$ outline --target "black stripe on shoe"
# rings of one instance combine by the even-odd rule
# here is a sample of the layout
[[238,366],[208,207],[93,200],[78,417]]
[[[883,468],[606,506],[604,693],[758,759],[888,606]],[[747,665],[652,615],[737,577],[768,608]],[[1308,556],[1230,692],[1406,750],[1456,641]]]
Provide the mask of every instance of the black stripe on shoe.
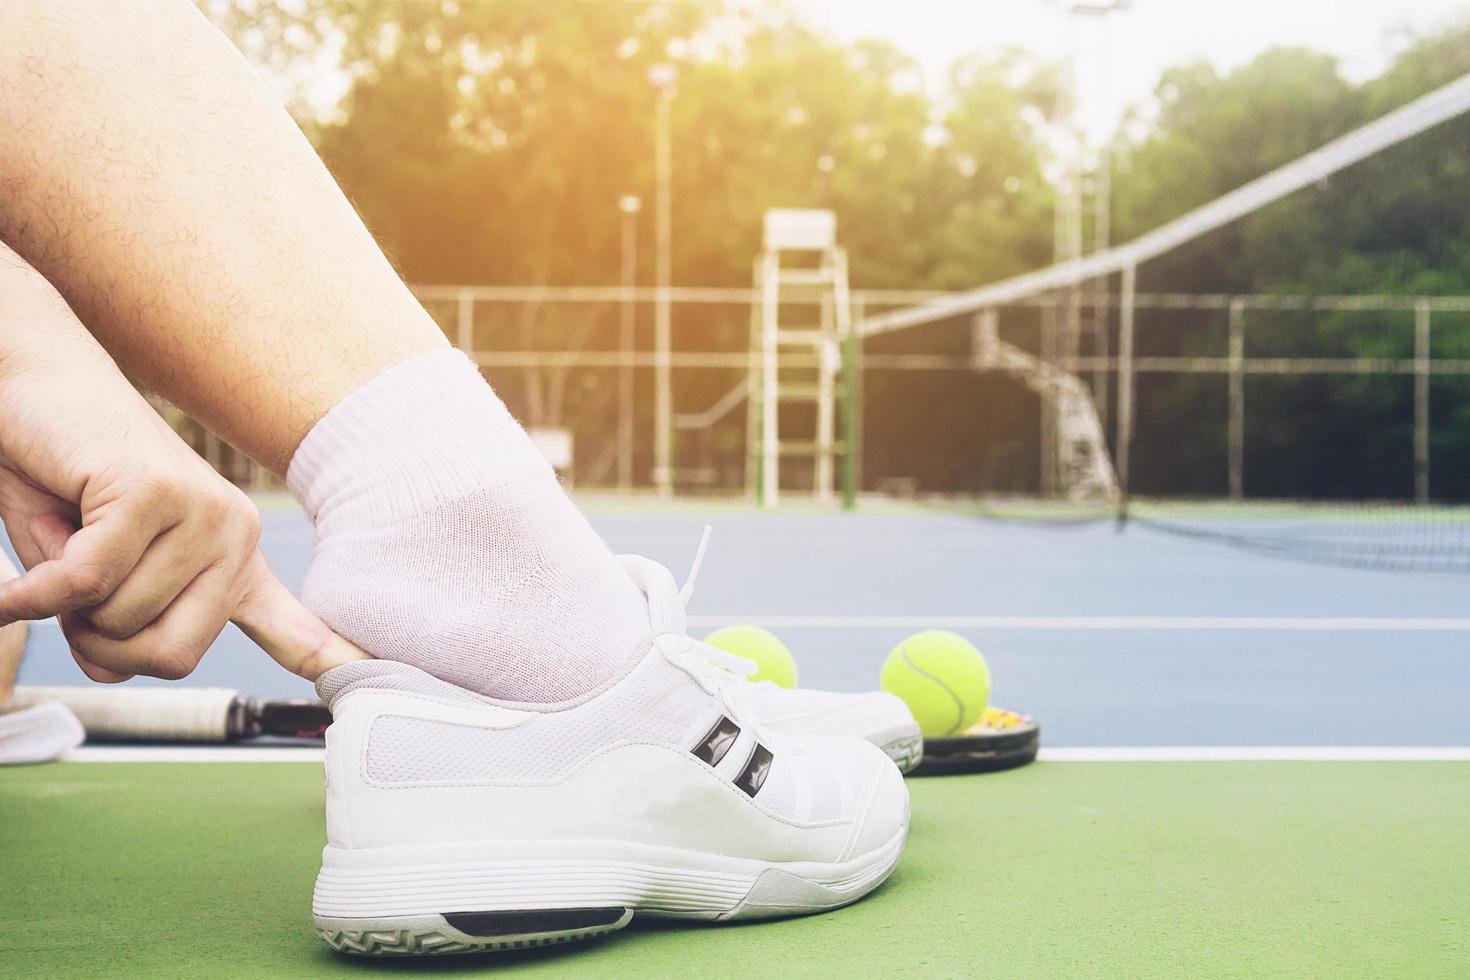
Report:
[[757,742],[744,769],[735,781],[735,785],[752,798],[758,793],[769,773],[773,757],[771,752]]
[[740,734],[741,728],[727,716],[722,716],[710,731],[692,751],[697,758],[711,766],[716,766],[725,756]]
[[614,906],[564,909],[449,912],[441,913],[447,924],[458,931],[474,938],[492,938],[570,932],[598,929],[616,925],[628,912],[627,908]]

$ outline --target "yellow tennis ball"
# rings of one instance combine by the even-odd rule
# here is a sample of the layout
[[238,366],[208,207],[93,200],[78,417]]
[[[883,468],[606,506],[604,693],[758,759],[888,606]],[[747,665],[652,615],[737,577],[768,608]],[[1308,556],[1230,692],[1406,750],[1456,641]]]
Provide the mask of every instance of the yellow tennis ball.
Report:
[[881,687],[901,698],[909,707],[925,736],[940,737],[963,733],[978,719],[988,703],[991,681],[988,665],[978,649],[962,636],[944,630],[928,630],[913,635],[900,642],[889,655],[883,666],[880,679]]
[[749,679],[756,681],[769,680],[784,688],[797,688],[797,668],[793,656],[781,641],[769,631],[753,625],[736,625],[719,629],[705,637],[704,642],[717,648],[755,662],[759,671]]

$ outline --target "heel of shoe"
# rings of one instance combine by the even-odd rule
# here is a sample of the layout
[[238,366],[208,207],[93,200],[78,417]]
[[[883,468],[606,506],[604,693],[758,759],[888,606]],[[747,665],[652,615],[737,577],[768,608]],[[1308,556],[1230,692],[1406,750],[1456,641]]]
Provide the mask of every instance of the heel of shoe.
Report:
[[317,932],[333,950],[347,954],[381,956],[453,954],[528,949],[595,938],[619,930],[632,921],[633,909],[622,907],[531,910],[469,911],[376,918],[315,916]]

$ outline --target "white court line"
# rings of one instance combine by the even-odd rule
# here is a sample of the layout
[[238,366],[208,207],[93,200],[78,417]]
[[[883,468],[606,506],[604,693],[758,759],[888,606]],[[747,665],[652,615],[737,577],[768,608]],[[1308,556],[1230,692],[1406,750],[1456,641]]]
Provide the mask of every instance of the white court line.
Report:
[[110,745],[106,746],[83,746],[67,752],[62,761],[75,762],[170,763],[267,762],[301,762],[322,763],[324,750],[318,746],[135,746]]
[[[1470,746],[1282,746],[1161,746],[1153,747],[1063,747],[1043,749],[1040,754],[1041,761],[1099,763],[1127,762],[1356,761],[1445,761],[1470,762]],[[258,746],[88,746],[66,753],[63,762],[145,763],[296,762],[321,764],[324,750],[316,747]]]
[[691,626],[712,627],[749,623],[772,627],[791,627],[867,629],[912,628],[992,629],[1059,631],[1076,630],[1158,631],[1217,631],[1470,632],[1470,617],[1311,617],[1207,616],[984,616],[907,615],[897,616],[861,615],[751,615],[713,615],[688,617]]

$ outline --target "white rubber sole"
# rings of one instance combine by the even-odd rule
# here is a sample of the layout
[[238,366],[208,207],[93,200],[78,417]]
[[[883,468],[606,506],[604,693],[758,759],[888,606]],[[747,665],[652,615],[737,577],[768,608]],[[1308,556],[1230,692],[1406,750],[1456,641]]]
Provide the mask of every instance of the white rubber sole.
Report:
[[637,914],[653,917],[722,921],[802,915],[829,910],[854,902],[880,885],[896,866],[906,838],[907,821],[881,846],[843,862],[769,862],[622,842],[538,842],[420,845],[367,849],[325,848],[312,906],[318,934],[336,951],[364,955],[417,955],[522,949],[589,939],[621,929]]

